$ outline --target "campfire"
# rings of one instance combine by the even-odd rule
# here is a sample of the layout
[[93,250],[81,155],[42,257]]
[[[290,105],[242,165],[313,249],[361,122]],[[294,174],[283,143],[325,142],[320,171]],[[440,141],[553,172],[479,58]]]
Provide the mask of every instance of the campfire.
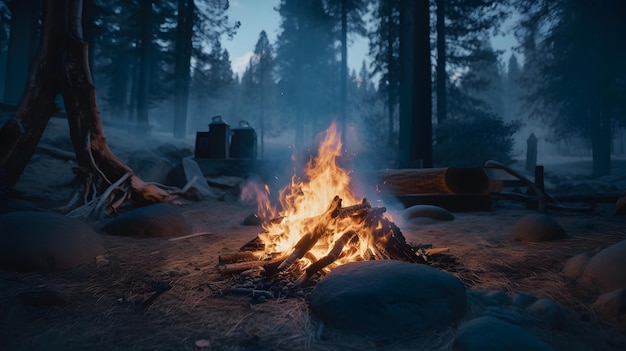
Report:
[[351,187],[350,172],[340,167],[336,161],[342,154],[342,145],[340,135],[334,123],[326,131],[316,156],[311,158],[305,167],[302,179],[293,176],[290,184],[279,192],[279,205],[275,208],[269,201],[269,187],[251,184],[242,189],[242,199],[257,199],[258,216],[263,219],[263,230],[257,237],[241,248],[240,252],[220,257],[218,268],[222,274],[242,273],[249,274],[258,274],[269,277],[284,273],[297,277],[295,286],[302,285],[319,272],[323,274],[338,266],[348,262],[378,259],[392,259],[422,263],[426,261],[427,252],[408,245],[400,230],[393,222],[385,207],[374,207],[364,198],[357,198]]

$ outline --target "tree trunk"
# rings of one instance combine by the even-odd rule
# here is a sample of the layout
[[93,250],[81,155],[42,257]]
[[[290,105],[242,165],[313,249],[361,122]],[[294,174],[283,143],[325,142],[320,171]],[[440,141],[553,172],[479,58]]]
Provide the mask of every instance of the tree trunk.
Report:
[[190,79],[190,62],[192,51],[192,43],[194,12],[194,0],[179,0],[178,7],[178,16],[176,46],[175,77],[175,97],[174,138],[184,138],[186,134],[186,130]]
[[436,0],[436,12],[437,22],[436,26],[437,38],[437,64],[436,71],[437,121],[438,123],[442,123],[447,117],[447,83],[446,58],[445,7],[446,0]]
[[400,132],[398,156],[398,167],[403,168],[428,168],[433,166],[432,153],[432,105],[431,96],[432,91],[431,82],[429,13],[428,2],[421,1],[401,0],[400,72],[403,72],[400,82]]
[[38,22],[40,11],[40,0],[15,0],[10,3],[11,18],[10,25],[10,34],[8,46],[8,51],[4,96],[4,102],[13,105],[18,104],[27,81],[28,71],[28,64],[35,54],[36,49],[35,45],[38,31]]
[[420,168],[415,159],[414,148],[412,144],[414,139],[411,134],[413,121],[413,83],[412,79],[414,66],[413,63],[414,58],[413,25],[413,9],[415,5],[412,0],[401,0],[400,7],[400,31],[399,72],[403,72],[399,78],[399,133],[398,156],[397,166],[400,168]]
[[431,68],[430,45],[430,18],[428,1],[417,1],[414,10],[414,51],[414,61],[413,80],[414,92],[413,99],[415,99],[413,116],[414,122],[412,133],[413,137],[416,159],[421,160],[422,167],[427,168],[433,167],[432,143],[432,87]]
[[346,122],[348,110],[347,107],[347,82],[348,78],[347,47],[347,30],[348,32],[347,23],[347,0],[342,0],[341,3],[341,73],[340,108],[340,123],[339,130],[341,134],[341,140],[345,150],[346,144]]
[[387,20],[387,54],[388,76],[387,106],[388,122],[388,146],[394,146],[394,114],[396,97],[395,90],[395,71],[393,42],[395,38],[392,28],[394,22],[393,19],[393,2],[388,0],[385,4],[387,13],[386,12]]
[[140,0],[141,34],[139,72],[139,77],[137,99],[137,120],[138,132],[145,133],[149,132],[149,96],[151,64],[152,36],[152,4],[153,0]]
[[[117,158],[108,147],[96,101],[96,93],[91,77],[88,61],[88,45],[83,42],[81,21],[82,7],[82,0],[59,1],[55,0],[46,0],[44,4],[44,13],[41,39],[36,57],[31,65],[29,81],[18,107],[16,118],[10,120],[0,130],[0,179],[3,187],[12,187],[18,180],[35,149],[51,116],[57,109],[54,101],[58,93],[62,94],[68,117],[71,138],[78,165],[77,173],[83,182],[79,191],[83,196],[74,197],[79,199],[93,198],[125,175],[128,179],[131,200],[149,202],[166,201],[170,199],[170,194],[158,188],[146,184],[133,174],[132,170]],[[75,202],[72,207],[81,205]]]

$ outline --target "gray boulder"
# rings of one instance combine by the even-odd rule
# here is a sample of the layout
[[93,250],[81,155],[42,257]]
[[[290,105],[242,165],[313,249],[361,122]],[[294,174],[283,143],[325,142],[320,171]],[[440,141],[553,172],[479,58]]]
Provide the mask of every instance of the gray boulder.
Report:
[[580,277],[581,281],[598,285],[605,291],[610,291],[621,288],[626,288],[626,239],[615,244],[605,248],[590,259]]
[[143,237],[168,237],[186,235],[191,234],[191,226],[177,208],[171,205],[163,203],[159,203],[137,209],[127,213],[123,214],[107,223],[104,228],[107,233],[111,235]]
[[580,277],[587,265],[593,255],[591,252],[584,252],[570,258],[565,264],[561,272],[567,277],[574,280],[578,279]]
[[312,313],[328,325],[340,329],[359,332],[379,340],[387,340],[414,335],[451,324],[464,314],[466,307],[466,292],[463,283],[456,277],[426,265],[408,263],[392,260],[376,260],[350,263],[337,268],[320,281],[310,295],[310,304]]
[[551,217],[544,214],[535,213],[527,215],[520,220],[513,226],[512,231],[514,239],[523,242],[543,242],[567,238],[567,234],[563,228]]
[[592,306],[593,310],[601,317],[608,321],[626,323],[626,289],[618,289],[611,292],[600,295]]
[[526,308],[526,312],[535,318],[540,323],[548,326],[553,329],[565,329],[566,323],[565,316],[560,306],[552,300],[544,298],[541,298],[532,303]]
[[532,350],[535,351],[546,351],[553,350],[553,348],[534,335],[530,333],[521,327],[513,325],[496,318],[488,316],[483,316],[471,320],[463,324],[458,330],[453,345],[453,351],[485,351],[483,350],[522,351]]
[[22,271],[60,271],[70,269],[78,265],[92,261],[97,256],[105,251],[100,237],[91,227],[82,221],[54,213],[31,211],[18,211],[0,215],[0,268],[9,270]]
[[426,223],[429,221],[451,221],[455,219],[454,215],[447,210],[441,207],[430,205],[415,205],[410,207],[409,207],[402,212],[402,216],[405,221],[415,224],[419,224]]

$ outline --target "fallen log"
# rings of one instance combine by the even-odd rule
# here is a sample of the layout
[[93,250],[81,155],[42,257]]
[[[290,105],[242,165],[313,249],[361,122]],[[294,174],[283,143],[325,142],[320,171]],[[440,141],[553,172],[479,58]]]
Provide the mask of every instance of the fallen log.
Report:
[[482,168],[451,168],[413,169],[401,169],[380,171],[363,173],[360,176],[365,179],[375,179],[377,190],[384,194],[393,195],[430,194],[462,194],[466,195],[471,194],[477,195],[482,194],[488,194],[489,190],[489,180],[486,174]]

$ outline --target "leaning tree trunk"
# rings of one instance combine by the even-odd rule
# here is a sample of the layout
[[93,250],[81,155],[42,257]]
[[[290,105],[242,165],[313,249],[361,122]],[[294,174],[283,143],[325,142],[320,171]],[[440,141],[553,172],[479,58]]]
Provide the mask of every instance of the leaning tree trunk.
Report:
[[91,77],[88,59],[88,45],[82,40],[82,0],[45,0],[41,39],[37,54],[31,65],[29,79],[19,104],[16,117],[5,124],[0,131],[0,181],[4,187],[11,187],[15,185],[35,150],[49,119],[57,110],[54,100],[58,93],[62,95],[67,113],[71,138],[78,165],[75,171],[81,181],[75,196],[63,210],[67,211],[88,203],[111,206],[113,199],[105,200],[110,196],[118,196],[115,200],[118,204],[128,199],[141,204],[154,202],[169,201],[174,195],[153,185],[145,183],[135,175],[131,169],[117,158],[109,149],[104,133],[96,100],[96,92]]

